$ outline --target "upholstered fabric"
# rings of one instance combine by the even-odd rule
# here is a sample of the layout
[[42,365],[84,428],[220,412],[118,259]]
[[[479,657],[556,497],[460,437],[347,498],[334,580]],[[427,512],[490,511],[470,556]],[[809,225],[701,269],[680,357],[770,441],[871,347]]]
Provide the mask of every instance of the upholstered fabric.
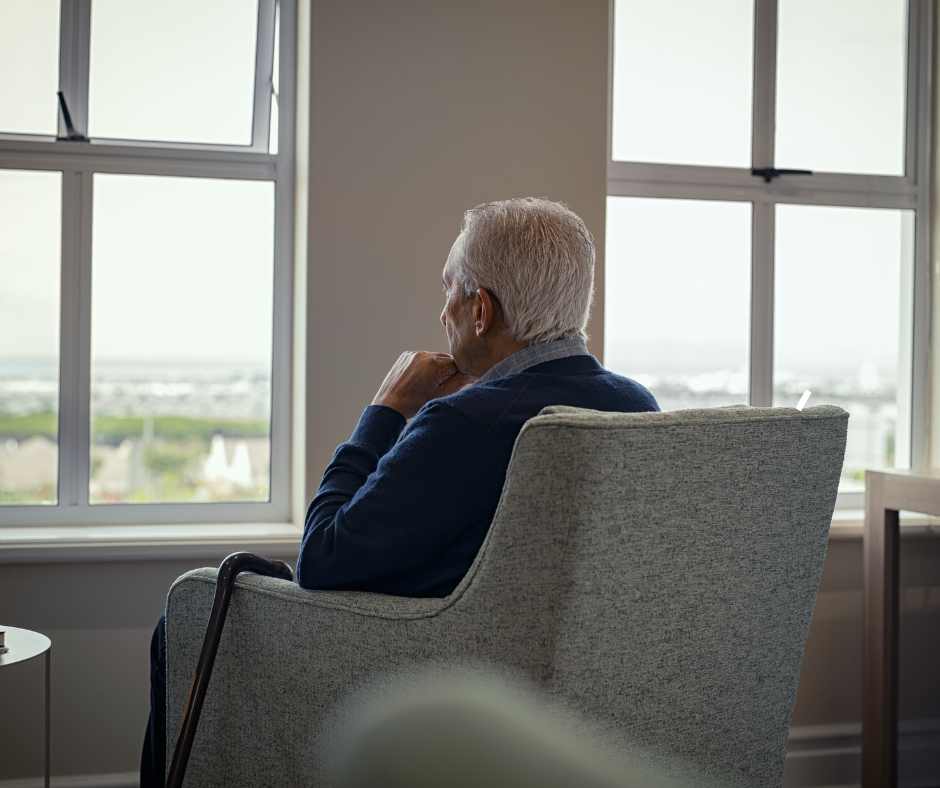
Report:
[[[704,775],[747,786],[779,786],[802,653],[823,565],[844,450],[847,413],[833,406],[803,410],[736,408],[622,415],[551,407],[525,425],[518,438],[492,528],[472,568],[451,595],[442,599],[407,599],[352,592],[309,592],[283,581],[246,575],[237,584],[189,768],[187,785],[324,785],[318,752],[329,747],[337,702],[380,674],[426,662],[498,665],[525,677],[635,748],[690,760]],[[172,587],[168,601],[168,735],[173,747],[214,592],[215,570],[201,569],[184,575]]]

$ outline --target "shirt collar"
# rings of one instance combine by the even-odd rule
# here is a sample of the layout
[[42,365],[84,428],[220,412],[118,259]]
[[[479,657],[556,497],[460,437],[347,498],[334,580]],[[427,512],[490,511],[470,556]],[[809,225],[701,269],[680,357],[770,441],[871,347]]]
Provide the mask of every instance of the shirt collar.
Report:
[[575,356],[590,355],[584,339],[580,337],[573,337],[530,345],[517,351],[494,365],[481,376],[477,382],[483,383],[520,373],[536,365],[550,361]]

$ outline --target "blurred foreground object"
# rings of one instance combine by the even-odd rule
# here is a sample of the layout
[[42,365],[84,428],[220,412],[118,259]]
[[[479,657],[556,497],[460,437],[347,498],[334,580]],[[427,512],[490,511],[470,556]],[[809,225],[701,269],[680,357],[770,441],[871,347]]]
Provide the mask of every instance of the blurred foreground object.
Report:
[[323,755],[332,765],[330,783],[339,788],[476,788],[480,787],[601,788],[717,788],[725,783],[695,774],[686,763],[664,756],[607,742],[602,732],[573,713],[564,710],[524,683],[491,673],[457,668],[434,668],[408,676],[398,676],[349,702],[332,752]]

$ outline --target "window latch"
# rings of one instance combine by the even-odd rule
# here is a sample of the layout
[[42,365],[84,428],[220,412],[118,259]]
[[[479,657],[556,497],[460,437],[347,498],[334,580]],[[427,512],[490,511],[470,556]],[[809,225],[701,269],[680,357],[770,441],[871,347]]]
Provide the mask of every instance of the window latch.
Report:
[[62,91],[57,91],[58,101],[67,133],[65,137],[60,136],[56,138],[59,141],[66,141],[89,142],[88,138],[77,131],[74,126],[67,104],[67,102]]
[[783,175],[814,175],[813,171],[798,169],[779,169],[771,167],[772,168],[752,168],[751,173],[754,176],[762,177],[766,183],[770,183],[773,179]]

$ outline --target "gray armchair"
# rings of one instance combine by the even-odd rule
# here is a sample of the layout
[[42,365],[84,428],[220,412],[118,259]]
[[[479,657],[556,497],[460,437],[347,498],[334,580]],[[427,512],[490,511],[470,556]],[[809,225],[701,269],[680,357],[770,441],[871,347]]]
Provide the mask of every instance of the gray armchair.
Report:
[[[352,592],[308,592],[287,581],[248,575],[238,581],[187,773],[187,785],[324,785],[323,756],[333,744],[341,700],[383,674],[427,663],[491,664],[524,677],[634,750],[691,763],[704,775],[747,786],[779,786],[803,649],[821,574],[844,451],[847,413],[829,405],[804,410],[740,408],[618,415],[553,406],[527,423],[517,440],[498,509],[485,542],[467,575],[451,595],[442,599],[413,599]],[[182,576],[170,590],[167,607],[168,659],[168,743],[175,742],[214,593],[215,569],[200,569]]]

